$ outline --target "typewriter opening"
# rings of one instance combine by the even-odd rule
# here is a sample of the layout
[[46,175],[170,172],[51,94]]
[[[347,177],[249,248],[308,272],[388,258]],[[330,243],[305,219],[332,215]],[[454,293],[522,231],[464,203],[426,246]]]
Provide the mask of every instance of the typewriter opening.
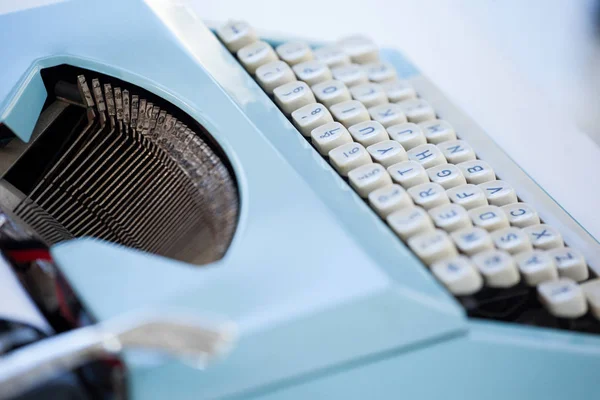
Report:
[[236,227],[239,208],[239,196],[232,169],[223,152],[202,126],[180,109],[167,101],[139,87],[107,75],[66,65],[41,70],[48,97],[29,143],[5,139],[11,135],[7,127],[0,127],[4,140],[0,147],[0,206],[11,211],[50,244],[82,236],[98,238],[179,260],[199,265],[220,259],[228,248]]

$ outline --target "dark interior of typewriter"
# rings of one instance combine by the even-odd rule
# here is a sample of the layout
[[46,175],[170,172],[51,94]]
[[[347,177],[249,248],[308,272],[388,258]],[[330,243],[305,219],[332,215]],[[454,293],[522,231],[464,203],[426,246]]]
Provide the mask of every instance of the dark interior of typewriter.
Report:
[[0,126],[0,208],[11,213],[49,244],[54,244],[77,237],[94,237],[178,260],[200,265],[220,259],[228,248],[235,230],[239,208],[239,197],[233,171],[222,150],[203,127],[186,113],[169,102],[142,88],[103,74],[66,65],[41,70],[48,96],[29,143],[24,143],[15,138],[6,126]]

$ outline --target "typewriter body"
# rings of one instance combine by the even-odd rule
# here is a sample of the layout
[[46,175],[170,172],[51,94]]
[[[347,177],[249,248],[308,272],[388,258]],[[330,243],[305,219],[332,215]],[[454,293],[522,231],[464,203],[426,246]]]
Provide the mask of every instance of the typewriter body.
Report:
[[[397,51],[382,49],[377,56],[393,67],[397,78],[407,83],[475,150],[517,194],[520,202],[532,205],[543,222],[562,234],[560,239],[584,258],[586,290],[576,293],[580,311],[565,310],[540,294],[525,272],[517,273],[517,283],[494,286],[494,277],[478,272],[470,291],[456,292],[427,266],[428,255],[412,251],[415,243],[399,234],[348,175],[326,157],[285,104],[258,77],[251,55],[231,51],[243,25],[210,30],[194,12],[179,2],[103,1],[63,2],[0,16],[3,60],[0,75],[0,118],[7,141],[0,151],[0,171],[12,196],[0,197],[2,210],[49,245],[52,262],[93,324],[143,310],[181,310],[198,317],[233,322],[239,338],[228,353],[202,370],[176,359],[147,362],[133,353],[123,352],[125,397],[131,399],[352,399],[377,398],[470,399],[597,398],[600,394],[600,323],[594,313],[594,280],[600,271],[600,244],[523,171],[477,126]],[[96,203],[84,203],[77,190],[45,200],[43,183],[60,191],[66,184],[54,183],[61,172],[51,168],[61,162],[67,175],[73,166],[66,138],[62,147],[51,145],[38,119],[55,97],[80,108],[80,119],[91,109],[117,124],[128,122],[120,105],[126,90],[187,124],[187,135],[203,137],[196,147],[182,135],[183,149],[150,136],[164,123],[158,108],[148,122],[156,128],[136,129],[140,142],[155,140],[159,149],[183,166],[181,176],[150,181],[159,194],[179,196],[175,189],[159,190],[172,179],[191,180],[190,186],[219,192],[196,211],[181,211],[186,204],[174,202],[147,211],[139,236],[113,233],[129,221],[116,215],[108,233],[90,224],[80,230],[70,218],[80,204],[93,211]],[[177,157],[206,147],[220,160],[221,187],[202,187],[206,175],[199,174],[197,185]],[[205,219],[199,233],[161,247],[179,231],[156,232],[172,218],[179,218],[173,229],[198,215]],[[30,200],[34,211],[51,215],[42,222],[21,209]],[[100,165],[93,178],[108,183],[112,178]],[[43,167],[27,165],[44,156],[49,160]],[[88,146],[103,146],[105,131]],[[260,38],[274,48],[286,42]],[[85,168],[94,150],[89,148],[81,164]],[[74,209],[60,208],[68,196]],[[52,233],[43,228],[52,219]],[[55,204],[55,212],[40,204]],[[564,282],[551,275],[547,282]],[[145,242],[146,234],[157,239]],[[118,178],[127,183],[127,173]]]

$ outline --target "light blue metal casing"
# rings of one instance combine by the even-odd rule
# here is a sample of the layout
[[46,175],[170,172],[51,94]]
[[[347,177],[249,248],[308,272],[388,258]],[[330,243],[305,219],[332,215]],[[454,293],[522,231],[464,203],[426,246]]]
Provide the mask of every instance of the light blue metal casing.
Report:
[[[46,97],[39,69],[66,63],[105,73],[136,84],[175,104],[202,124],[222,147],[232,163],[240,190],[241,212],[235,239],[224,259],[202,269],[90,239],[75,240],[55,247],[52,254],[89,311],[100,321],[138,308],[188,309],[202,316],[228,317],[240,326],[240,341],[228,357],[203,371],[175,362],[151,366],[128,359],[131,398],[145,400],[239,398],[282,399],[385,398],[464,399],[599,398],[600,340],[596,337],[466,319],[464,311],[427,270],[306,141],[196,15],[184,7],[116,0],[67,2],[0,16],[2,66],[0,70],[0,120],[27,142]],[[396,51],[382,52],[405,79],[419,73]]]

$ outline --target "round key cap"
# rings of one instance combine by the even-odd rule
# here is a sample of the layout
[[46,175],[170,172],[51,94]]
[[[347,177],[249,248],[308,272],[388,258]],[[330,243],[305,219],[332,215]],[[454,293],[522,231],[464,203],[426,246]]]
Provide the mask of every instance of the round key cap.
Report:
[[479,272],[468,258],[463,256],[458,256],[453,258],[436,262],[432,265],[431,269],[436,278],[440,280],[452,294],[457,296],[470,295],[479,291],[483,285],[483,280]]
[[350,64],[351,62],[350,57],[338,46],[325,46],[319,48],[314,51],[314,55],[316,59],[322,62],[331,68],[338,66]]
[[388,167],[388,171],[395,182],[400,184],[405,188],[409,188],[421,184],[427,183],[429,180],[425,170],[418,162],[412,161],[405,161]]
[[[368,111],[363,104],[355,100],[350,100],[331,105],[330,110],[334,118],[346,127],[350,127],[363,122],[371,122]],[[387,134],[382,126],[382,131],[387,139]],[[364,145],[368,144],[362,143]]]
[[399,210],[408,208],[413,206],[413,201],[406,191],[399,185],[395,184],[391,184],[370,192],[368,198],[371,206],[381,217],[385,217],[394,212]]
[[584,315],[587,311],[587,303],[583,292],[578,284],[569,278],[560,278],[557,280],[542,282],[538,287],[538,295],[542,303],[553,316],[564,318],[577,318]]
[[366,72],[368,77],[370,81],[380,83],[395,80],[397,76],[395,68],[389,63],[385,62],[378,62],[365,65]]
[[312,130],[311,135],[312,142],[321,155],[325,156],[333,149],[347,143],[352,143],[352,139],[345,127],[338,122],[329,122]]
[[357,64],[351,64],[333,68],[332,71],[333,77],[334,79],[342,82],[349,88],[356,85],[365,84],[369,82],[365,71],[363,67]]
[[375,190],[391,184],[392,180],[386,170],[382,165],[374,163],[370,163],[358,167],[350,171],[348,174],[349,181],[351,185],[362,198],[367,198],[370,193]]
[[443,204],[445,205],[438,206],[428,211],[437,227],[449,232],[451,232],[473,226],[467,212],[463,207],[455,204]]
[[332,116],[324,105],[317,103],[313,103],[300,108],[292,113],[292,118],[295,125],[304,136],[310,136],[313,129],[314,129],[333,120]]
[[240,61],[250,74],[254,74],[259,66],[278,60],[276,53],[269,44],[263,41],[256,41],[245,46],[238,50],[237,55]]
[[552,249],[547,252],[549,257],[553,258],[557,266],[558,270],[560,276],[569,278],[577,282],[581,282],[589,278],[589,270],[582,254],[575,249],[566,247]]
[[404,101],[397,103],[402,109],[410,122],[417,123],[436,119],[436,115],[435,112],[429,103],[422,99],[418,98]]
[[389,81],[382,84],[382,87],[386,94],[389,102],[394,103],[417,98],[417,94],[415,90],[407,81],[401,80],[396,80],[392,81]]
[[488,205],[488,203],[484,193],[482,189],[475,185],[469,184],[461,185],[447,190],[447,193],[451,201],[464,207],[465,209],[470,210],[479,207]]
[[286,63],[282,61],[273,61],[273,62],[262,65],[256,69],[256,79],[261,86],[267,93],[272,94],[275,88],[285,84],[296,80],[294,73]]
[[507,216],[511,225],[522,228],[533,225],[536,225],[540,223],[539,217],[536,211],[532,207],[527,204],[523,203],[512,203],[501,207]]
[[475,184],[479,184],[494,180],[496,179],[495,174],[491,167],[485,162],[481,160],[473,160],[469,161],[463,162],[457,165],[460,168],[468,183]]
[[475,227],[471,227],[463,229],[451,233],[451,237],[460,251],[466,254],[470,255],[494,249],[493,243],[491,237],[487,231],[481,228]]
[[417,161],[426,169],[439,165],[446,164],[446,160],[441,152],[435,145],[431,144],[424,144],[411,149],[407,151],[407,153],[409,160]]
[[365,83],[350,87],[350,92],[353,98],[363,103],[365,107],[369,108],[387,103],[387,98],[382,86],[376,83]]
[[312,60],[314,57],[312,51],[310,47],[306,42],[296,41],[284,43],[276,47],[276,51],[280,58],[288,64],[293,65]]
[[430,265],[437,261],[447,259],[458,255],[456,248],[447,233],[442,230],[436,229],[434,231],[423,233],[408,239],[408,245],[425,264]]
[[515,227],[507,227],[495,231],[491,233],[492,239],[497,248],[506,251],[511,254],[515,254],[532,250],[532,246],[528,236],[520,229]]
[[414,203],[426,209],[431,209],[440,205],[449,204],[449,200],[443,188],[438,184],[429,182],[411,187],[408,190],[409,195],[413,198]]
[[351,97],[349,92],[345,85],[342,82],[334,80],[330,80],[328,81],[322,82],[315,85],[311,88],[316,97],[319,102],[329,107],[335,104],[351,100]]
[[500,208],[496,206],[482,206],[468,211],[474,225],[487,230],[489,232],[500,229],[505,228],[509,226],[507,217]]
[[492,250],[477,254],[472,257],[474,263],[484,277],[487,286],[497,288],[507,288],[516,285],[520,280],[520,276],[514,260],[508,253],[500,250]]
[[595,318],[600,320],[600,278],[596,278],[580,285],[581,288],[587,300],[591,310]]
[[425,135],[427,140],[429,143],[438,144],[447,141],[456,139],[456,134],[453,127],[447,122],[442,120],[435,119],[435,120],[426,121],[419,124]]
[[465,185],[466,181],[460,170],[455,165],[449,164],[442,164],[430,168],[426,170],[429,177],[431,181],[439,184],[447,190],[457,186]]
[[435,228],[433,223],[430,217],[426,211],[419,207],[410,207],[396,211],[387,216],[386,220],[392,229],[398,236],[404,240],[422,233],[433,231]]
[[426,139],[420,127],[413,123],[405,123],[403,124],[393,125],[387,128],[387,130],[391,138],[397,141],[407,150],[413,149],[418,146],[426,144]]
[[389,139],[387,132],[383,126],[377,121],[368,120],[351,126],[349,127],[349,131],[354,140],[364,145],[365,146],[369,146]]
[[217,34],[221,40],[231,52],[235,53],[243,47],[248,45],[258,40],[256,33],[250,25],[244,21],[229,21],[224,25],[217,29]]
[[528,286],[535,286],[543,282],[551,280],[555,280],[558,278],[558,274],[556,266],[552,258],[544,252],[539,250],[533,250],[529,251],[525,251],[514,256],[516,262],[520,271],[524,278]]
[[475,160],[476,158],[475,153],[469,144],[464,141],[460,140],[450,140],[437,144],[449,163],[454,164],[458,164],[463,162]]
[[534,247],[541,249],[549,249],[556,248],[564,246],[563,242],[562,237],[559,232],[555,229],[547,225],[543,224],[538,224],[524,228],[524,232],[529,236],[530,240]]
[[518,202],[517,201],[517,197],[514,189],[509,184],[504,181],[500,180],[492,180],[478,185],[484,192],[489,203],[489,204],[497,206],[502,206]]
[[274,99],[276,103],[285,114],[289,115],[293,112],[301,108],[310,104],[315,103],[315,98],[312,92],[306,83],[299,81],[295,81],[293,82],[289,82],[274,89]]
[[292,67],[293,70],[299,80],[304,82],[308,85],[312,86],[322,82],[327,81],[332,79],[332,75],[331,71],[326,64],[316,60],[311,60],[313,61],[308,61],[297,64]]
[[338,46],[342,48],[345,53],[349,55],[352,61],[359,64],[363,64],[378,61],[379,55],[379,51],[373,40],[361,35],[354,35],[342,39],[337,42]]
[[367,150],[370,154],[374,162],[378,162],[387,168],[395,164],[408,160],[408,157],[405,150],[401,144],[393,140],[384,140],[367,147]]
[[368,164],[372,162],[368,152],[366,150],[360,143],[348,143],[331,150],[329,153],[330,162],[340,175],[347,176],[350,171],[362,165]]
[[398,105],[392,103],[388,103],[369,108],[368,110],[370,115],[373,120],[377,121],[382,124],[386,128],[393,125],[400,124],[407,122],[406,116],[402,110]]

